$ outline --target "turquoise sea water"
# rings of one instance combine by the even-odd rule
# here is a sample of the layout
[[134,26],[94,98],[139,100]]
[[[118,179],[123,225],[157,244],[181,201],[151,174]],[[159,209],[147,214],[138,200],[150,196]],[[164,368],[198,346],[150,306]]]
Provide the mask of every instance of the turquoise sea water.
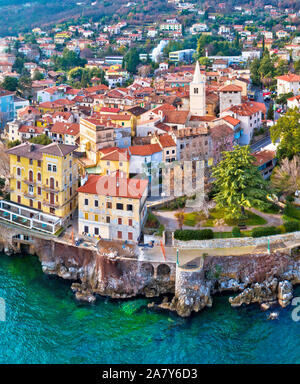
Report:
[[[157,313],[146,308],[148,300],[142,298],[128,301],[116,301],[100,298],[95,305],[78,304],[74,299],[68,283],[60,279],[50,278],[42,273],[40,264],[36,258],[31,256],[11,257],[0,255],[0,297],[5,298],[7,315],[6,322],[0,322],[0,363],[300,363],[300,322],[293,322],[291,318],[291,307],[281,310],[279,320],[271,321],[267,320],[267,313],[262,311],[256,306],[234,309],[230,307],[227,296],[214,297],[214,306],[188,319],[183,319],[168,313]],[[300,288],[295,291],[300,297]]]

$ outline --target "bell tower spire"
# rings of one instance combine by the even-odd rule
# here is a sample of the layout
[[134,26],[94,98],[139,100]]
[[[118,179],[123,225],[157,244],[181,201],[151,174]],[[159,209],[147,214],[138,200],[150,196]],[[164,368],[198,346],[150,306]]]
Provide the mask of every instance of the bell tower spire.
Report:
[[193,80],[190,84],[190,109],[191,115],[204,116],[206,115],[206,79],[205,74],[201,74],[199,62],[197,59],[194,75]]

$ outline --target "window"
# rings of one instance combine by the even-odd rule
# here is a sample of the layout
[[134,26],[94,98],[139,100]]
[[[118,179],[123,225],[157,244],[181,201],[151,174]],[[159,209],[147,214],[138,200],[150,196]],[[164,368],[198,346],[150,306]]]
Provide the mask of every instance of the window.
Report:
[[133,205],[131,204],[127,204],[127,211],[133,211]]
[[21,196],[17,196],[17,200],[20,205],[21,202]]
[[123,210],[123,204],[121,203],[117,203],[116,205],[116,209],[119,210]]
[[38,160],[37,164],[39,168],[40,166],[41,168],[41,160]]
[[17,168],[17,175],[20,176],[21,176],[21,169],[19,168]]
[[110,223],[110,216],[106,216],[106,223]]
[[38,187],[37,190],[38,195],[41,195],[41,187]]
[[52,168],[53,172],[56,172],[57,170],[57,169],[56,165],[53,165]]
[[51,164],[48,164],[48,171],[51,171],[52,169],[52,168]]
[[194,94],[198,94],[198,88],[194,88]]
[[131,226],[133,225],[132,219],[129,219],[128,221],[128,225]]
[[97,207],[99,206],[99,204],[98,200],[95,200],[94,202],[94,206]]
[[98,215],[95,215],[94,220],[94,221],[98,222],[99,220]]
[[29,164],[32,165],[33,165],[33,159],[29,159]]
[[41,179],[41,174],[39,171],[37,174],[37,179],[40,183]]
[[33,201],[34,200],[30,199],[30,207],[33,207]]
[[88,226],[84,226],[84,233],[88,234],[89,232],[89,227]]
[[118,225],[122,225],[122,218],[118,218]]
[[87,206],[88,206],[89,202],[87,198],[84,200],[84,205]]
[[94,228],[94,233],[95,235],[99,235],[99,228]]
[[38,209],[41,210],[41,202],[39,200],[38,205]]
[[29,189],[28,187],[29,191],[30,192],[28,193],[33,194],[34,190],[34,187],[31,185],[29,185]]
[[17,161],[20,162],[20,156],[17,156]]
[[106,204],[106,208],[109,209],[113,208],[112,207],[112,203],[111,202],[107,202]]
[[84,216],[85,220],[88,220],[88,213],[85,213]]
[[117,233],[118,239],[122,239],[122,231],[118,231]]
[[69,165],[71,169],[72,167],[72,160],[70,160]]
[[19,181],[17,181],[17,189],[20,190],[21,188],[21,182]]
[[130,232],[128,234],[128,240],[133,240],[133,234],[134,233]]

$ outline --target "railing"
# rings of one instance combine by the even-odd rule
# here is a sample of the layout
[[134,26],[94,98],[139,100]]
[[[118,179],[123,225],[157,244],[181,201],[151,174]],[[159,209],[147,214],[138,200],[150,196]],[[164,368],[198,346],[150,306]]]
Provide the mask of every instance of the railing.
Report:
[[46,200],[43,200],[43,204],[46,206],[58,209],[58,208],[62,207],[57,203],[52,203]]
[[17,225],[31,229],[35,229],[44,232],[48,233],[53,234],[59,230],[62,226],[62,219],[49,214],[45,214],[36,210],[4,200],[0,200],[0,217],[1,219]]
[[44,191],[49,192],[59,193],[60,191],[60,190],[54,187],[52,188],[51,186],[43,185],[42,187]]

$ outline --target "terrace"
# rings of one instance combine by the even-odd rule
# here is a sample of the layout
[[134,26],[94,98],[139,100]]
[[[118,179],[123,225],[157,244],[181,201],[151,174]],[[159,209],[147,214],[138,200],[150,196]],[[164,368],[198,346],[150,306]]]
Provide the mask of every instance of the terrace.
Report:
[[34,209],[10,202],[5,200],[0,200],[0,219],[7,221],[20,226],[25,227],[29,229],[33,229],[50,234],[55,234],[62,226],[62,219],[55,216],[43,213]]

